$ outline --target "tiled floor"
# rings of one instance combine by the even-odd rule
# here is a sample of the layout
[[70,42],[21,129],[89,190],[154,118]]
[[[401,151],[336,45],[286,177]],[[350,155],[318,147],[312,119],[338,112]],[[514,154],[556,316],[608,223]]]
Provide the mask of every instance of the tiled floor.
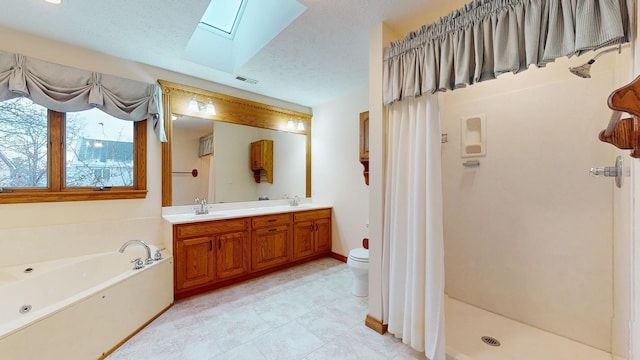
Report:
[[325,258],[256,279],[179,302],[109,356],[108,360],[153,359],[189,360],[224,359],[236,360],[289,359],[371,359],[427,359],[389,334],[382,336],[363,325],[367,312],[367,298],[358,298],[350,294],[351,276],[346,264],[330,258]]
[[[367,310],[367,298],[358,298],[350,294],[351,276],[346,264],[330,258],[325,258],[256,279],[179,302],[108,357],[109,360],[169,359],[173,360],[206,359],[234,360],[297,359],[311,360],[322,359],[387,359],[402,360],[427,358],[388,334],[382,336],[363,325]],[[447,360],[564,360],[570,359],[591,360],[611,360],[610,354],[448,298],[446,304]],[[494,336],[503,343],[500,347],[491,347],[479,340],[482,335]]]

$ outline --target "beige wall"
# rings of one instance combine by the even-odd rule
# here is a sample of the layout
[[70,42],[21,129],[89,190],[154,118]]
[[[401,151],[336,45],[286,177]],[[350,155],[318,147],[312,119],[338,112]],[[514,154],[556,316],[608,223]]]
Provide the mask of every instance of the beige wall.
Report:
[[[628,75],[628,50],[626,66],[616,67],[615,56],[600,59],[592,69],[592,78],[587,80],[569,74],[568,67],[586,62],[588,55],[575,60],[561,59],[543,69],[531,69],[514,77],[510,74],[469,88],[446,93],[443,112],[443,132],[448,134],[449,142],[443,145],[443,177],[445,236],[446,290],[450,296],[503,315],[608,351],[610,346],[612,308],[613,250],[613,182],[609,179],[594,179],[587,174],[591,166],[613,166],[616,148],[597,140],[597,134],[606,127],[610,113],[606,103],[608,95],[620,85],[619,72]],[[477,168],[464,168],[460,154],[460,118],[486,113],[487,125],[487,155],[479,158],[481,165]]]
[[[126,240],[139,239],[156,244],[163,243],[161,212],[161,146],[149,127],[148,148],[148,193],[146,199],[49,203],[19,204],[0,205],[0,266],[26,263],[95,252],[116,250]],[[163,79],[306,113],[311,113],[309,108],[246,92],[221,85],[129,61],[3,28],[0,28],[0,50],[14,52],[57,63],[152,83],[159,79]]]
[[[266,196],[271,200],[282,199],[285,194],[292,198],[296,195],[305,198],[306,160],[306,139],[303,135],[220,122],[215,122],[214,138],[215,186],[215,202],[258,201],[259,197]],[[266,182],[264,174],[260,183],[256,183],[249,166],[250,152],[250,143],[263,139],[273,141],[273,183]]]
[[[211,197],[209,194],[209,181],[211,156],[207,156],[199,157],[199,138],[213,132],[213,121],[211,125],[208,129],[197,129],[177,131],[173,131],[172,162],[173,169],[172,182],[172,201],[174,205],[187,205],[194,204],[194,197],[204,198],[211,203]],[[191,172],[195,168],[198,172],[197,176],[193,177]]]
[[313,183],[312,196],[314,200],[323,201],[333,204],[332,245],[333,252],[346,256],[351,249],[362,246],[362,239],[369,236],[369,230],[366,226],[369,222],[369,189],[366,185],[362,174],[363,168],[359,160],[359,114],[368,110],[368,89],[364,88],[340,99],[314,108],[314,112],[312,132],[313,136],[312,145],[312,177]]
[[369,94],[370,122],[369,127],[370,161],[369,200],[370,204],[369,213],[370,222],[369,267],[369,311],[368,315],[380,321],[383,321],[382,292],[382,240],[384,196],[384,181],[385,133],[386,112],[383,105],[383,91],[382,76],[383,54],[384,47],[400,36],[381,22],[371,28],[369,36]]

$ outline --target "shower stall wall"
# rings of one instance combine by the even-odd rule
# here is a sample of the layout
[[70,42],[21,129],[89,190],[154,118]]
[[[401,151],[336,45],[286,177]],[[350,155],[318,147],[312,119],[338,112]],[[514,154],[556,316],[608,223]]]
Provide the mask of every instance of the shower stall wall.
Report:
[[[628,183],[619,190],[609,178],[596,179],[589,176],[589,168],[596,166],[611,166],[618,152],[628,159],[628,154],[598,140],[597,134],[606,127],[611,111],[606,104],[607,97],[615,89],[629,82],[630,51],[624,49],[621,55],[603,57],[592,70],[590,79],[578,78],[568,72],[567,67],[583,62],[588,55],[578,59],[560,59],[542,69],[532,69],[517,75],[505,74],[496,80],[477,84],[468,88],[445,93],[443,115],[443,132],[448,134],[448,143],[443,144],[443,177],[446,293],[452,298],[617,355],[624,359],[628,357],[629,283],[629,205],[630,192]],[[486,155],[475,158],[460,157],[460,119],[478,115],[486,116]],[[471,159],[479,161],[479,167],[464,167],[463,163]]]

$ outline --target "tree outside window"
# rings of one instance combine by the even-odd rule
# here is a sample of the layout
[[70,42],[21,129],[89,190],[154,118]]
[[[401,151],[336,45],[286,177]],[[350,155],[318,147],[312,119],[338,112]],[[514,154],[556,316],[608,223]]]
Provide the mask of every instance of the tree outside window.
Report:
[[[58,113],[35,104],[25,97],[0,102],[0,201],[11,196],[5,194],[29,192],[33,194],[40,193],[62,192],[70,200],[80,200],[101,196],[89,195],[85,191],[118,189],[120,191],[142,190],[146,193],[146,176],[143,166],[146,153],[145,145],[146,133],[145,121],[135,123],[115,118],[97,109],[68,113]],[[69,198],[69,194],[74,189],[85,192],[82,198]],[[31,201],[62,201],[58,197],[47,200],[28,200]],[[116,195],[107,198],[128,198]]]

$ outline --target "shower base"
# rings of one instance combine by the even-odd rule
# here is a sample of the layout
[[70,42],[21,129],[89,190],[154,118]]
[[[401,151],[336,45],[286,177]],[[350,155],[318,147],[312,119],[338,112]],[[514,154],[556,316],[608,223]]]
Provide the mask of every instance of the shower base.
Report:
[[[565,360],[569,359],[592,360],[612,360],[611,354],[563,337],[524,324],[475,307],[454,299],[446,297],[446,344],[447,360],[541,360]],[[488,336],[499,341],[500,346],[493,346],[482,341],[482,336]],[[492,343],[491,339],[487,342]]]

